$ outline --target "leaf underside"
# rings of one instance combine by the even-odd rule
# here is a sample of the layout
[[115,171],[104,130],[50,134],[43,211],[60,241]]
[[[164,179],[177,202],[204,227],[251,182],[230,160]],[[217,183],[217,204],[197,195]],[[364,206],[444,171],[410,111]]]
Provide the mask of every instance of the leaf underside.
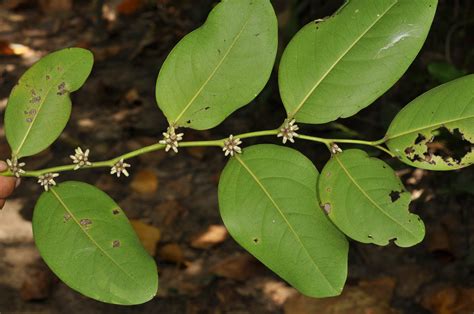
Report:
[[424,224],[417,215],[409,213],[408,208],[410,201],[410,193],[407,192],[402,183],[390,166],[381,160],[369,157],[366,152],[360,150],[352,149],[334,155],[324,168],[320,176],[318,184],[322,207],[326,210],[331,221],[343,232],[352,239],[365,243],[373,243],[379,245],[387,245],[391,239],[400,247],[408,247],[419,243],[424,238]]
[[[403,162],[415,167],[431,170],[453,170],[466,167],[474,163],[474,99],[472,91],[474,90],[474,75],[468,75],[437,87],[418,97],[400,111],[392,122],[385,137],[387,145],[392,152]],[[455,135],[459,135],[459,149],[455,151],[455,147],[451,149],[449,144],[457,140]],[[438,136],[441,130],[448,134],[444,137]]]
[[334,227],[318,206],[316,188],[318,173],[312,162],[299,152],[289,148],[273,145],[257,145],[244,149],[243,154],[232,158],[223,171],[219,185],[219,203],[221,216],[232,237],[242,246],[259,260],[301,292],[309,296],[318,297],[340,295],[346,278],[347,266],[348,242],[341,232]]
[[269,79],[276,56],[278,38],[276,16],[269,0],[227,0],[221,2],[213,9],[204,25],[183,38],[171,52],[161,68],[156,84],[156,101],[171,125],[189,127],[195,129],[209,129],[221,123],[226,117],[239,108],[248,104],[259,94]]
[[310,23],[300,30],[292,40],[283,54],[279,71],[279,84],[281,96],[289,118],[294,118],[299,122],[316,124],[329,122],[341,117],[349,117],[371,104],[397,81],[407,69],[418,53],[426,38],[433,19],[437,4],[437,0],[414,1],[410,0],[349,0],[335,15],[324,20]]
[[88,297],[107,303],[126,305],[141,304],[151,299],[155,296],[158,286],[158,277],[155,263],[142,246],[125,214],[111,198],[93,186],[79,182],[65,182],[42,194],[35,207],[33,219],[33,229],[35,242],[44,260],[56,275],[69,286]]
[[5,131],[8,142],[12,150],[12,155],[18,158],[33,155],[45,149],[57,139],[66,125],[71,111],[71,102],[69,94],[80,88],[84,83],[91,71],[93,63],[93,57],[90,51],[80,48],[67,48],[50,54],[44,57],[24,73],[17,84],[13,89],[8,100],[5,116]]

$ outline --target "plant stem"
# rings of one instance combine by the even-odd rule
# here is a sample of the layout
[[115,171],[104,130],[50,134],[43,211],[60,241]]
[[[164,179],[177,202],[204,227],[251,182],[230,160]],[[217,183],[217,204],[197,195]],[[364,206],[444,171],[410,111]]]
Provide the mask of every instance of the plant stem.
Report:
[[[127,153],[105,161],[93,162],[92,165],[83,167],[80,169],[85,169],[107,167],[112,167],[121,160],[125,160],[133,158],[143,154],[165,149],[166,145],[156,143]],[[394,154],[384,147],[380,145],[386,141],[384,139],[377,141],[369,141],[349,139],[329,139],[301,134],[296,138],[299,139],[322,143],[324,143],[329,149],[333,143],[338,143],[362,145],[371,146],[377,148],[394,157]],[[49,173],[57,173],[67,171],[72,171],[76,167],[75,163],[74,164],[66,165],[31,171],[28,171],[20,176],[27,177],[37,177]],[[224,142],[227,138],[218,140],[202,141],[180,142],[179,147],[224,147]],[[279,133],[280,129],[276,129],[272,130],[265,130],[246,133],[235,135],[236,138],[245,139],[266,136],[275,136]],[[0,173],[1,176],[13,176],[10,170]]]

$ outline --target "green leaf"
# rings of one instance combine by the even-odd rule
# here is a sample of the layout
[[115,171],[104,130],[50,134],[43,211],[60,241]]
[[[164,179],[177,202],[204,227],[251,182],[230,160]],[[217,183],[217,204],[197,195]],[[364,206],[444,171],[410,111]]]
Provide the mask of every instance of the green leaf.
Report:
[[159,106],[167,118],[170,125],[188,127],[201,130],[211,128],[219,124],[234,111],[252,101],[261,91],[269,79],[276,56],[278,38],[276,16],[269,0],[225,0],[218,4],[211,12],[205,24],[182,39],[166,59],[159,74],[156,85],[156,98]]
[[425,231],[423,222],[417,215],[409,213],[410,193],[406,191],[402,183],[390,166],[381,160],[369,157],[366,152],[354,148],[334,155],[324,168],[319,179],[318,186],[322,206],[333,223],[343,232],[352,239],[365,243],[373,243],[379,245],[387,245],[391,239],[395,239],[395,243],[402,248],[412,246],[423,240]]
[[279,73],[279,83],[281,96],[288,115],[299,122],[316,124],[329,122],[341,117],[349,117],[371,104],[397,81],[407,69],[421,48],[425,40],[434,16],[438,0],[423,0],[419,1],[407,0],[349,0],[335,15],[322,21],[310,22],[293,38],[282,56]]
[[474,100],[473,96],[474,84],[474,75],[469,75],[450,82],[433,89],[418,97],[401,110],[392,122],[385,137],[387,145],[392,152],[396,154],[399,159],[405,163],[415,167],[432,170],[454,170],[469,166],[474,163]]
[[42,194],[35,207],[33,219],[33,231],[36,244],[44,260],[56,275],[69,286],[88,297],[104,302],[125,305],[141,304],[155,297],[158,285],[157,269],[153,259],[148,254],[142,246],[125,214],[110,197],[93,186],[79,182],[65,182]]
[[91,71],[93,63],[93,57],[90,51],[80,48],[67,48],[47,55],[26,71],[12,91],[8,101],[5,116],[5,131],[8,142],[12,150],[12,155],[18,158],[33,155],[45,149],[57,139],[66,125],[71,111],[71,102],[69,94],[79,89],[84,83]]
[[327,218],[319,207],[316,189],[318,171],[304,155],[292,149],[274,145],[257,145],[244,149],[242,155],[237,155],[230,160],[222,173],[219,185],[219,203],[221,216],[229,232],[238,243],[268,267],[305,295],[316,297],[334,296],[341,293],[347,274],[348,243],[346,238]]
[[441,83],[445,83],[463,76],[466,75],[466,71],[458,69],[455,65],[445,62],[432,62],[427,67],[429,74],[434,78]]

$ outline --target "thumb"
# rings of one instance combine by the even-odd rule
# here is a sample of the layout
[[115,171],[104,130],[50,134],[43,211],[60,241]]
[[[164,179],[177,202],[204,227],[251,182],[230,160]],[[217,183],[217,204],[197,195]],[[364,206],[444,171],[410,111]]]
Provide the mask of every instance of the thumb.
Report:
[[0,161],[0,172],[6,171],[8,168],[7,164],[3,161]]

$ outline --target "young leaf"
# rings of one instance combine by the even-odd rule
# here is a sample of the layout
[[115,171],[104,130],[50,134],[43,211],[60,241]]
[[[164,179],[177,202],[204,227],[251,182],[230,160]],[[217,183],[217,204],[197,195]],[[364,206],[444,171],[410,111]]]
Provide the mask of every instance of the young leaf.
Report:
[[379,245],[387,245],[391,239],[395,239],[395,243],[401,247],[408,247],[419,243],[424,237],[424,224],[417,215],[409,213],[408,208],[410,201],[410,195],[392,169],[384,161],[374,158],[370,158],[363,150],[351,149],[334,155],[324,168],[320,176],[318,185],[322,208],[327,212],[329,217],[338,228],[352,239],[365,243],[373,243]]
[[188,127],[201,130],[212,128],[220,123],[233,112],[253,100],[260,92],[268,81],[275,60],[277,48],[277,21],[270,0],[226,0],[218,4],[211,12],[205,24],[182,39],[166,59],[159,74],[156,85],[156,100],[171,125]]
[[424,0],[420,1],[406,0],[349,0],[335,15],[322,21],[313,22],[305,26],[292,40],[282,56],[279,73],[280,93],[288,116],[304,123],[324,123],[351,116],[372,103],[397,81],[407,69],[421,48],[425,40],[434,16],[438,0]]
[[43,150],[53,143],[61,133],[69,118],[71,110],[71,101],[68,95],[81,87],[91,72],[93,61],[93,57],[90,51],[79,48],[67,48],[50,54],[44,57],[23,74],[19,81],[12,91],[7,104],[5,116],[5,131],[8,142],[12,150],[12,155],[18,158],[33,155]]
[[[474,75],[469,75],[450,82],[433,89],[418,97],[401,110],[392,122],[385,137],[387,145],[391,151],[397,155],[400,160],[407,164],[420,168],[432,170],[454,170],[469,166],[474,163],[474,100],[473,96],[474,84]],[[449,144],[456,141],[459,147],[450,147]],[[439,133],[444,131],[447,135],[443,139]]]
[[328,220],[320,209],[316,191],[318,172],[310,160],[296,150],[274,145],[257,145],[245,149],[241,155],[237,155],[230,160],[222,173],[219,185],[219,205],[222,218],[229,232],[236,241],[254,256],[305,295],[316,297],[334,296],[341,293],[347,273],[348,242],[342,233]]
[[93,186],[79,182],[65,182],[42,194],[35,207],[33,219],[33,231],[36,244],[44,260],[57,276],[70,287],[91,298],[104,302],[125,305],[130,305],[143,303],[155,297],[158,285],[157,269],[153,259],[148,254],[140,243],[125,214],[110,197]]

